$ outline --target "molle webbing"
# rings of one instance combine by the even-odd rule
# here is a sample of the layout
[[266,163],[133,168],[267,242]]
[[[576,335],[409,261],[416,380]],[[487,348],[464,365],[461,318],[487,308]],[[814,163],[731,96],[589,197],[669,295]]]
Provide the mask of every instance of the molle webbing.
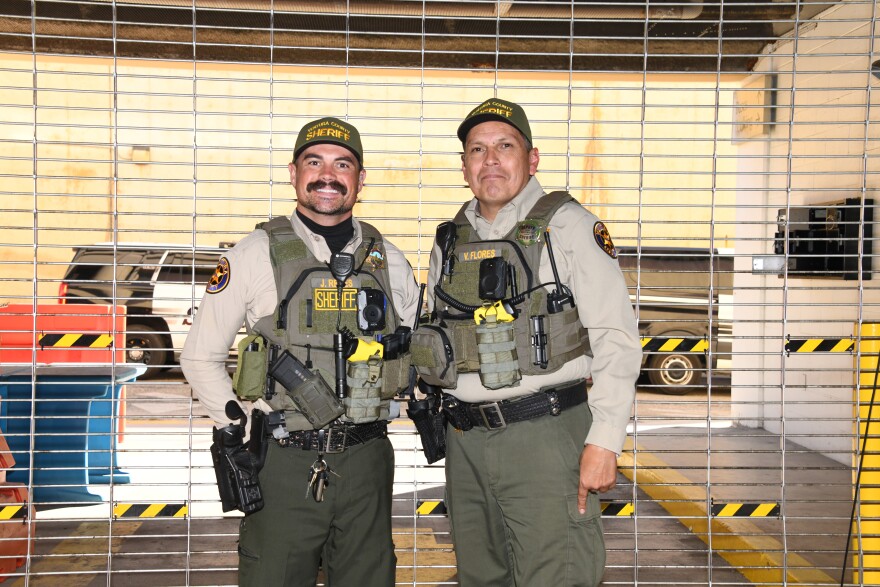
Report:
[[[453,220],[457,229],[456,253],[494,246],[506,253],[506,261],[518,266],[516,273],[529,282],[518,284],[519,292],[539,285],[539,270],[542,250],[546,247],[544,234],[553,215],[565,204],[576,201],[566,192],[554,191],[540,198],[522,221],[516,224],[512,231],[499,240],[481,241],[465,215],[468,203],[461,207]],[[531,343],[532,337],[530,316],[547,314],[547,290],[542,287],[531,293],[519,307],[520,315],[515,321],[518,362],[522,374],[539,374],[552,372],[576,357],[589,353],[589,341],[586,329],[581,326],[577,308],[567,307],[562,312],[546,315],[545,322],[548,339],[549,360],[546,370],[533,365]],[[451,282],[445,276],[441,281],[441,288],[456,299],[467,304],[479,304],[477,279],[480,260],[461,259],[467,255],[462,253],[457,260]],[[456,364],[459,372],[471,372],[477,370],[477,355],[476,325],[470,317],[451,311],[448,316],[457,316],[461,320],[453,320]],[[534,239],[527,245],[517,241],[518,233],[524,226]]]
[[[274,316],[266,316],[257,321],[252,329],[304,362],[311,361],[314,372],[319,373],[332,388],[334,384],[335,365],[333,351],[333,335],[336,331],[338,313],[341,312],[341,325],[357,332],[357,323],[351,289],[359,287],[379,288],[387,299],[385,310],[386,325],[381,334],[393,333],[400,321],[392,301],[392,293],[384,243],[380,233],[371,225],[360,221],[362,241],[354,251],[354,266],[358,273],[352,276],[353,283],[346,287],[345,302],[338,297],[336,285],[328,266],[316,258],[296,233],[289,217],[278,217],[256,226],[268,233],[270,254],[276,284],[278,305]],[[347,366],[352,378],[348,383],[352,397],[348,398],[346,418],[357,423],[388,418],[389,400],[408,382],[409,356],[403,355],[397,359],[370,363],[369,377],[359,377],[358,364],[349,362]],[[266,402],[274,409],[287,412],[288,423],[294,418],[294,429],[300,429],[305,419],[281,387],[276,385],[276,394]],[[318,311],[318,293],[334,298],[335,302]],[[377,253],[374,259],[367,259],[371,252]],[[316,285],[326,280],[327,285]]]

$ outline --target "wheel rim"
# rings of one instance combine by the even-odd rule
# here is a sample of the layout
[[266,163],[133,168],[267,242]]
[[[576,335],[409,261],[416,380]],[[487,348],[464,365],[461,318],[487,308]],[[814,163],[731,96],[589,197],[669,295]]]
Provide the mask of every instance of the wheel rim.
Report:
[[694,378],[694,372],[693,363],[685,357],[680,355],[672,355],[664,358],[659,367],[659,375],[665,385],[674,386],[684,386],[690,384]]
[[129,339],[128,344],[127,355],[130,362],[150,364],[149,363],[151,355],[149,344],[143,339]]

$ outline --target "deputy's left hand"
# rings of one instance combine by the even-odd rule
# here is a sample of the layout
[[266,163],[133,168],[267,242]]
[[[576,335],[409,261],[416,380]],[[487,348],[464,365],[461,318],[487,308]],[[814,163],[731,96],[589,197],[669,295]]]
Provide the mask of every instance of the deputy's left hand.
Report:
[[587,496],[591,492],[605,492],[615,487],[617,476],[617,456],[614,452],[596,445],[586,444],[580,458],[580,479],[577,502],[580,514],[585,513]]

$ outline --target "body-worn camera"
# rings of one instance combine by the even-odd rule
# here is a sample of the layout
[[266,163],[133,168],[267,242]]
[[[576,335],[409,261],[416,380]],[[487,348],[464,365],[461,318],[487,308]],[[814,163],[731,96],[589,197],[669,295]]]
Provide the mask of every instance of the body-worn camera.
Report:
[[384,294],[381,290],[370,288],[363,288],[358,292],[357,301],[357,316],[359,329],[365,332],[370,332],[385,329],[386,303],[386,298]]
[[480,263],[479,274],[479,296],[481,300],[488,300],[497,301],[503,299],[506,294],[508,286],[507,278],[508,276],[508,263],[503,257],[494,257],[489,259],[485,259]]

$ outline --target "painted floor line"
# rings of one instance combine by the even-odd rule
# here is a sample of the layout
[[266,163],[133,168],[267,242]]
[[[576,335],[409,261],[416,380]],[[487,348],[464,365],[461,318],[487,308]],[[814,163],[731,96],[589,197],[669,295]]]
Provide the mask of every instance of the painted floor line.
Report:
[[710,516],[707,510],[705,491],[654,454],[640,445],[635,456],[631,439],[627,439],[626,447],[618,462],[619,468],[642,491],[672,515],[678,518],[680,522],[752,582],[762,584],[836,584],[836,580],[812,565],[809,561],[797,554],[785,554],[783,545],[773,537],[763,535],[763,530],[749,520],[737,519],[732,523]]

